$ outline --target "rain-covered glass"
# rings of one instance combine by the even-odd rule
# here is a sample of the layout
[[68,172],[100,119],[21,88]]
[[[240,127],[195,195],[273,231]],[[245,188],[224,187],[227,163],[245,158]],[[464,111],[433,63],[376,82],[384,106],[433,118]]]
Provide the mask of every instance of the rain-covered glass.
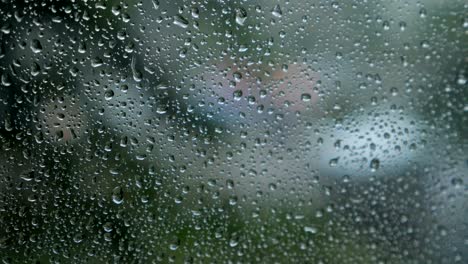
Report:
[[468,3],[463,0],[339,0],[335,1],[313,0],[140,0],[0,0],[0,260],[4,263],[416,263],[468,263]]

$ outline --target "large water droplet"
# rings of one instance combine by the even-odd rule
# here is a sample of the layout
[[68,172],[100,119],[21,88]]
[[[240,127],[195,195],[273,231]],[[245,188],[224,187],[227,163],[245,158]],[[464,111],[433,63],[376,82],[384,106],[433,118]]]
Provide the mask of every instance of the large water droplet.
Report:
[[34,38],[31,42],[30,47],[33,52],[34,53],[38,53],[42,52],[43,49],[41,44],[39,40],[35,39]]
[[247,18],[247,12],[242,8],[237,8],[236,11],[236,15],[235,20],[238,25],[243,26]]
[[122,204],[124,200],[124,193],[121,187],[119,186],[117,187],[115,187],[112,192],[112,201],[116,204]]
[[280,5],[276,5],[273,9],[272,12],[273,16],[278,17],[278,18],[282,16],[282,11]]
[[188,27],[189,23],[185,18],[180,15],[176,15],[175,17],[174,15],[174,19],[173,23],[178,26],[185,29],[186,28]]
[[160,4],[158,0],[152,0],[153,7],[157,10],[159,9]]
[[375,172],[376,171],[378,170],[380,166],[380,162],[379,159],[375,158],[373,159],[372,159],[370,163],[370,167],[371,171]]
[[104,94],[105,100],[110,100],[112,99],[114,95],[114,91],[112,90],[107,90]]

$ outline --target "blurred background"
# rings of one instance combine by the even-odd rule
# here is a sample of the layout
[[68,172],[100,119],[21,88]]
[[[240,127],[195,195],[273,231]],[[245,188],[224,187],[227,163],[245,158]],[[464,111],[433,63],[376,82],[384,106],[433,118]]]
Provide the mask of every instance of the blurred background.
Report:
[[0,259],[5,263],[466,263],[468,259],[468,20],[468,4],[463,0],[385,1],[276,1],[259,0],[253,1],[71,0],[0,0]]

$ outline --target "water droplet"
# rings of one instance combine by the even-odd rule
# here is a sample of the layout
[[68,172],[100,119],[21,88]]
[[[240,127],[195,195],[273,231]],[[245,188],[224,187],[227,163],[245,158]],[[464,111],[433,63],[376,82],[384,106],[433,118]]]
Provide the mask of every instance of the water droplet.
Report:
[[180,15],[178,15],[174,16],[174,18],[173,23],[178,26],[185,29],[186,28],[188,27],[189,23],[185,18]]
[[113,229],[113,224],[110,222],[106,222],[105,224],[104,222],[103,228],[106,233],[108,233],[112,232],[114,228]]
[[193,7],[191,10],[192,17],[196,19],[200,18],[199,17],[200,12],[198,8],[197,7]]
[[309,226],[305,226],[304,229],[305,232],[307,233],[316,234],[318,231],[316,227]]
[[460,85],[465,85],[467,83],[467,79],[466,78],[463,74],[459,74],[457,81],[457,84]]
[[423,40],[422,42],[421,40],[420,46],[425,49],[431,48],[430,47],[429,41],[425,40]]
[[236,101],[239,101],[242,97],[243,94],[241,90],[237,90],[233,92],[233,96]]
[[236,205],[238,200],[239,199],[235,196],[233,196],[229,198],[229,204],[232,205]]
[[73,241],[78,244],[79,243],[81,243],[83,239],[83,235],[81,233],[77,233],[73,238]]
[[273,9],[272,12],[273,16],[278,17],[278,18],[282,16],[282,11],[280,5],[276,5]]
[[459,188],[463,187],[463,179],[461,178],[455,177],[457,178],[453,178],[451,181],[452,185],[457,188]]
[[157,0],[152,0],[152,3],[155,10],[158,10],[160,5],[159,1]]
[[242,8],[237,8],[236,11],[236,15],[235,20],[238,25],[243,26],[247,18],[247,12]]
[[78,52],[83,54],[84,53],[86,52],[87,48],[85,42],[80,42],[78,46]]
[[103,65],[103,62],[101,58],[97,57],[91,60],[91,65],[94,69],[95,68],[99,67]]
[[337,52],[336,55],[336,57],[338,60],[342,59],[343,56],[341,52]]
[[390,29],[390,23],[388,21],[384,21],[382,27],[383,25],[383,29],[386,30],[386,31]]
[[400,29],[401,31],[405,31],[406,29],[406,23],[405,22],[401,22],[399,23]]
[[35,39],[34,38],[31,42],[30,47],[33,52],[34,53],[38,53],[42,52],[43,49],[41,44],[39,40]]
[[31,65],[30,70],[30,72],[32,76],[36,76],[39,75],[39,74],[41,70],[40,65],[35,62],[34,61]]
[[10,78],[9,74],[5,73],[2,73],[1,78],[1,84],[4,86],[10,86],[12,83],[10,79]]
[[104,94],[105,100],[110,100],[112,99],[114,95],[114,91],[112,90],[107,90]]
[[230,247],[236,247],[238,244],[239,243],[238,238],[234,237],[230,239],[229,243]]
[[180,244],[180,241],[177,240],[175,243],[171,243],[169,246],[169,249],[173,251],[177,250]]
[[234,72],[233,75],[233,77],[236,82],[240,82],[242,78],[242,74],[239,72]]
[[124,193],[121,187],[119,186],[117,187],[115,187],[112,192],[112,201],[116,204],[118,205],[123,203],[124,199]]
[[370,168],[372,172],[374,172],[378,170],[380,166],[380,162],[379,159],[375,158],[371,160],[370,164]]
[[305,102],[306,102],[310,101],[312,97],[311,96],[309,93],[303,93],[301,96],[301,100]]
[[21,174],[21,179],[23,179],[23,180],[28,182],[33,180],[34,178],[34,172],[31,171],[31,172],[23,174],[22,176]]
[[128,86],[127,84],[123,84],[120,86],[120,90],[124,93],[128,92],[129,87]]
[[425,18],[427,15],[427,10],[425,8],[421,8],[419,14],[421,18]]
[[167,107],[165,106],[158,106],[156,110],[157,113],[159,114],[163,114],[167,113]]
[[332,167],[336,167],[338,163],[339,159],[340,158],[333,158],[335,159],[331,159],[329,162],[329,166]]
[[227,181],[226,179],[226,185],[228,189],[233,189],[234,188],[234,184],[233,180],[228,179]]

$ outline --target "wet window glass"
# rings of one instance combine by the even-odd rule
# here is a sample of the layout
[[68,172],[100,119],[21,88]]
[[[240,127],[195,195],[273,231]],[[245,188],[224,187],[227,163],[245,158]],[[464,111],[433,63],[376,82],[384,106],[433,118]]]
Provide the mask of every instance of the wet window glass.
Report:
[[468,263],[468,4],[462,0],[386,0],[327,1],[323,0],[230,0],[99,0],[0,0],[0,262],[5,263],[404,263]]

